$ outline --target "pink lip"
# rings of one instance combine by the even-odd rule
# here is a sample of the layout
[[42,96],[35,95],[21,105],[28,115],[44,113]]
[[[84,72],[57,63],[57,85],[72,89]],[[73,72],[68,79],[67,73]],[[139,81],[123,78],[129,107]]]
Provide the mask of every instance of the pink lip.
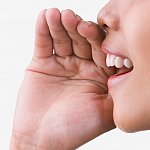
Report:
[[115,75],[111,76],[108,80],[108,84],[107,82],[108,86],[109,89],[113,88],[113,87],[121,82],[123,82],[123,80],[128,79],[131,73],[132,72],[126,72],[128,73],[124,73],[119,75]]
[[118,52],[111,48],[104,42],[103,41],[101,48],[102,51],[107,54],[110,54],[118,56],[124,59],[124,58],[128,58],[125,56],[124,56]]

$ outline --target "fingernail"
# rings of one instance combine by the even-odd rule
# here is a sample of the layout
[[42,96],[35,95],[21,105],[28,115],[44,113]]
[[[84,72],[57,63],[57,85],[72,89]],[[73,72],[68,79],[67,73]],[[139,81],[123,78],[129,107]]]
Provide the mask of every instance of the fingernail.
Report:
[[61,10],[61,14],[62,13],[66,10]]
[[85,21],[86,24],[90,26],[94,24],[90,21]]
[[76,16],[79,21],[82,20],[83,20],[80,16],[76,14]]

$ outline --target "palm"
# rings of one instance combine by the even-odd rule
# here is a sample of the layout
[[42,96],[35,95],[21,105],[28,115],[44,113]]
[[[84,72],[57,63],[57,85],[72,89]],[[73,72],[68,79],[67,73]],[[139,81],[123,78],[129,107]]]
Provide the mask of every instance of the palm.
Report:
[[[106,129],[100,130],[105,125],[107,130],[112,128],[112,122],[111,118],[112,112],[112,104],[111,99],[107,99],[107,88],[106,84],[107,78],[105,78],[101,68],[97,68],[95,64],[91,61],[86,60],[82,60],[74,56],[66,58],[61,58],[53,55],[51,58],[33,60],[31,64],[27,69],[25,78],[19,94],[19,98],[16,118],[20,124],[15,124],[15,129],[22,133],[31,133],[36,135],[38,131],[42,132],[43,139],[48,142],[51,134],[57,136],[58,129],[60,130],[59,135],[64,140],[78,138],[79,142],[83,137],[91,135],[95,132],[93,136],[94,137],[106,131],[104,130]],[[57,132],[51,127],[57,126]],[[106,100],[107,105],[104,105]],[[48,134],[47,131],[51,131]],[[84,142],[88,141],[86,139]],[[98,132],[95,131],[101,130]],[[88,132],[84,131],[88,130]]]

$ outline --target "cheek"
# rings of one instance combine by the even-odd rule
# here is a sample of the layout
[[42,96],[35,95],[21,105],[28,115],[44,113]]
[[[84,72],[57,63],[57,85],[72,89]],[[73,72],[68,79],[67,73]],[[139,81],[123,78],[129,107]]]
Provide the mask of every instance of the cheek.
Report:
[[[131,17],[126,24],[125,32],[125,36],[127,40],[128,49],[132,60],[133,61],[134,69],[133,73],[136,78],[135,78],[139,84],[141,80],[143,82],[141,83],[142,87],[144,87],[149,84],[150,80],[150,25],[150,18],[143,14],[131,15]],[[150,86],[149,87],[150,89]]]
[[137,77],[137,80],[139,83],[142,78],[142,83],[146,83],[142,86],[144,87],[149,81],[150,83],[150,19],[148,14],[147,16],[148,11],[150,15],[150,10],[148,10],[146,14],[144,12],[136,11],[140,13],[137,13],[134,11],[131,13],[127,20],[125,20],[124,27],[124,34],[127,41],[126,42],[127,46],[128,44],[128,50],[131,58],[133,62],[134,68],[134,76]]
[[114,100],[114,118],[116,123],[118,127],[126,131],[131,132],[148,129],[150,129],[150,91],[149,93],[150,85],[150,25],[150,20],[145,20],[148,18],[142,18],[144,19],[142,22],[140,15],[136,14],[138,15],[136,17],[131,15],[131,17],[125,22],[124,27],[124,34],[126,39],[126,43],[128,47],[129,54],[133,62],[134,68],[134,69],[129,79],[114,89],[111,93]]
[[129,13],[131,14],[125,17],[128,19],[124,20],[124,22],[123,29],[125,37],[127,41],[128,49],[129,47],[130,54],[134,61],[134,63],[142,61],[144,62],[148,61],[146,60],[150,61],[149,57],[150,55],[150,19],[148,14],[150,14],[150,10],[143,12],[142,10],[142,12],[136,9],[132,11],[134,12]]

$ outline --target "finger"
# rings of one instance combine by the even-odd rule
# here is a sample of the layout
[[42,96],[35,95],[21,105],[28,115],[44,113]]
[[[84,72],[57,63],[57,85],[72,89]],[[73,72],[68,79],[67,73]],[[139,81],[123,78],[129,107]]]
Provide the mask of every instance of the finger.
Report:
[[106,66],[106,54],[101,51],[101,47],[102,41],[103,41],[105,36],[105,32],[102,30],[100,28],[96,23],[84,21],[81,21],[78,25],[77,29],[80,34],[88,40],[91,45],[92,49],[92,56],[95,63],[98,67],[100,67],[104,68],[106,72],[109,76],[113,74],[115,72],[115,68],[112,67],[111,69]]
[[88,40],[92,47],[92,56],[95,61],[95,63],[103,66],[105,65],[101,63],[103,62],[102,60],[106,59],[105,58],[105,54],[101,53],[100,48],[103,38],[104,37],[101,31],[100,31],[98,26],[94,23],[85,21],[81,21],[78,25],[77,29],[80,34]]
[[74,54],[79,57],[82,58],[87,59],[91,59],[92,57],[91,46],[87,40],[82,36],[78,33],[77,28],[77,24],[80,22],[81,18],[79,16],[75,15],[73,11],[71,10],[64,10],[66,11],[62,11],[61,15],[62,23],[67,32],[70,37],[72,41],[72,45]]
[[61,16],[59,10],[56,8],[52,8],[48,10],[47,9],[46,16],[46,17],[48,24],[51,35],[53,39],[53,45],[55,53],[60,56],[64,57],[72,54],[72,51],[71,40],[63,26],[61,22]]
[[35,44],[34,57],[43,58],[48,57],[52,55],[53,46],[52,45],[52,40],[49,30],[46,19],[45,15],[46,11],[47,10],[42,10],[39,15],[37,19],[36,27],[35,32]]

